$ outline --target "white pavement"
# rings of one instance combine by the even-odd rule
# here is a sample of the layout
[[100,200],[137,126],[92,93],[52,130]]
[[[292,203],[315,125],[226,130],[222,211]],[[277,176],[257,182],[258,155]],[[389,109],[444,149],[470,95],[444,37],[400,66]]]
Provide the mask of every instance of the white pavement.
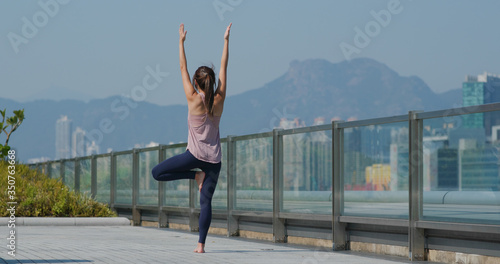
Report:
[[230,238],[208,234],[206,246],[206,254],[193,253],[199,234],[170,229],[124,226],[22,226],[16,227],[16,250],[15,258],[8,255],[7,243],[10,229],[6,226],[0,226],[0,234],[4,237],[3,244],[0,254],[0,263],[202,263],[206,264],[211,263],[301,263],[305,264],[324,263],[411,263],[404,258],[387,257],[378,255],[349,252],[335,252],[307,247],[238,238]]

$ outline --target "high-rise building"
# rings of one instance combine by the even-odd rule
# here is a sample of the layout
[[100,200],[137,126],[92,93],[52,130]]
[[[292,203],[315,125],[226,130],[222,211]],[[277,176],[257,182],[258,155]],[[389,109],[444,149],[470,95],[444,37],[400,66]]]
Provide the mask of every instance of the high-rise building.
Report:
[[437,174],[437,190],[458,190],[459,186],[459,177],[458,154],[458,150],[450,148],[441,148],[437,150],[437,159],[438,163]]
[[385,143],[383,146],[389,145],[389,161],[391,173],[390,182],[390,190],[408,190],[409,186],[409,145],[408,140],[409,132],[407,127],[400,127],[391,129],[390,134],[390,143]]
[[[475,76],[467,75],[462,87],[463,102],[463,106],[470,106],[500,102],[500,76],[487,73]],[[476,113],[478,114],[463,115],[463,123],[465,128],[485,128],[486,137],[491,137],[491,127],[495,125],[500,124],[500,120],[496,118],[494,113]]]
[[72,121],[66,116],[61,116],[61,118],[56,121],[56,148],[55,159],[63,159],[70,158],[71,154],[71,141]]
[[78,126],[72,134],[72,157],[78,157],[83,156],[87,153],[86,152],[85,131],[79,127]]
[[480,145],[473,139],[464,139],[460,140],[458,156],[459,168],[459,174],[458,186],[459,190],[490,190],[497,191],[500,189],[499,166],[499,160],[497,156],[495,147],[486,145]]
[[396,143],[392,143],[390,146],[390,176],[390,190],[408,190],[409,186],[409,149],[407,144]]

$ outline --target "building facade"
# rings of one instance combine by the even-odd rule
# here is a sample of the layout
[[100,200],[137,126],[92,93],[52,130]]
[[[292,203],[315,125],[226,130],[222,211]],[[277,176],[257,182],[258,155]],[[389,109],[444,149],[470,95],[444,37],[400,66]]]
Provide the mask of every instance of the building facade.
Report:
[[[462,90],[463,106],[470,106],[500,102],[500,76],[488,73],[485,73],[477,76],[467,75],[465,81],[462,86]],[[500,120],[492,113],[479,113],[475,114],[463,115],[463,124],[465,128],[484,128],[488,138],[491,136],[492,126],[500,124]]]
[[71,157],[71,141],[72,121],[67,116],[63,116],[56,121],[56,141],[55,139],[56,148],[55,159],[66,159]]
[[72,136],[72,157],[78,157],[85,156],[86,154],[86,149],[85,132],[82,128],[78,127],[73,131]]

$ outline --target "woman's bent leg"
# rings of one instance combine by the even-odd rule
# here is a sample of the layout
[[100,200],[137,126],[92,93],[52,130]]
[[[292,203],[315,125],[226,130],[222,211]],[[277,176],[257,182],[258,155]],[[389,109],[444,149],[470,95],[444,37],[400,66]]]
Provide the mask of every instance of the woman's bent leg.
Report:
[[196,159],[188,150],[182,154],[177,155],[166,160],[160,163],[152,169],[152,175],[155,180],[162,181],[169,181],[181,179],[195,179],[195,171],[191,171],[191,170],[200,166],[200,160]]
[[199,230],[199,243],[205,243],[206,238],[211,221],[212,215],[212,204],[211,206],[212,199],[218,180],[219,175],[221,168],[221,163],[214,164],[204,163],[209,164],[201,168],[205,173],[205,178],[200,194],[200,205]]

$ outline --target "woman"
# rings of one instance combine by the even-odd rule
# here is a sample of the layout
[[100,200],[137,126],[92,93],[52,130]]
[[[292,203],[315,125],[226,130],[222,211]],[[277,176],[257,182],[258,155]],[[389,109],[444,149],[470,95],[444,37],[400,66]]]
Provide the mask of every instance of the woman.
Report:
[[[187,67],[184,45],[187,32],[183,30],[185,25],[181,23],[179,31],[179,59],[183,85],[188,105],[188,142],[186,152],[168,159],[155,166],[152,171],[153,178],[159,181],[168,181],[182,179],[196,179],[200,194],[199,240],[197,247],[193,252],[204,253],[205,241],[211,221],[212,213],[211,202],[217,183],[221,166],[221,150],[219,130],[219,124],[223,109],[226,93],[226,77],[228,58],[228,46],[231,24],[227,27],[224,37],[224,45],[217,88],[214,92],[215,84],[215,75],[213,69],[205,66],[198,67],[191,83]],[[191,171],[196,168],[202,171]]]

